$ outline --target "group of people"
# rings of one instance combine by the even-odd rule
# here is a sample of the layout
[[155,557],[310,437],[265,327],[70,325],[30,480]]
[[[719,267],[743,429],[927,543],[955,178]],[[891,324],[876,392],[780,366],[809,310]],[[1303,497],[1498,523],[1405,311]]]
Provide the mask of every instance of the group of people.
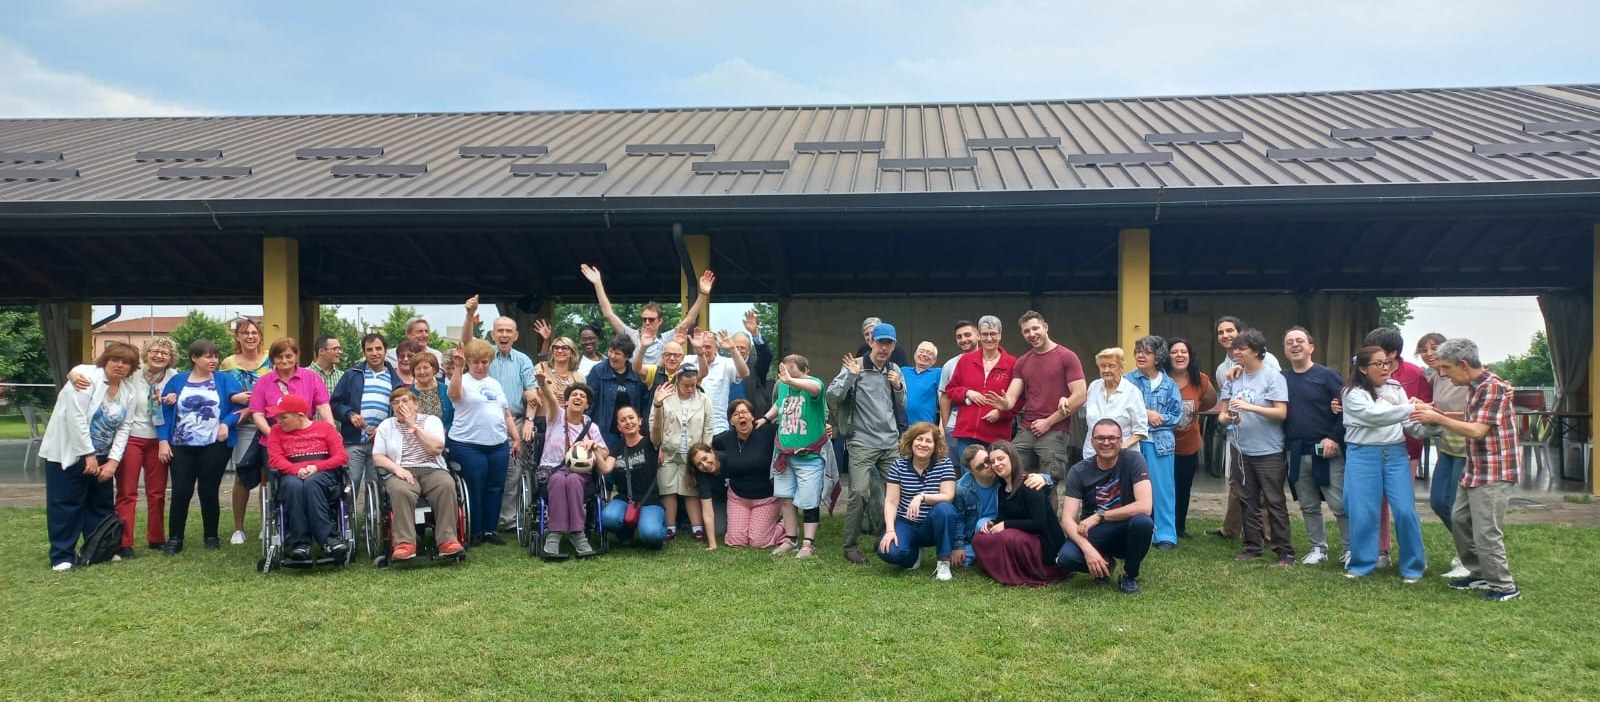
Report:
[[[445,458],[458,466],[471,502],[467,534],[439,519],[435,545],[446,556],[480,544],[498,545],[523,508],[520,469],[535,470],[548,508],[542,552],[556,556],[565,537],[579,556],[594,554],[589,523],[624,542],[656,547],[675,538],[682,522],[697,542],[812,557],[829,479],[846,485],[842,551],[851,563],[865,563],[859,538],[872,533],[881,560],[914,570],[931,546],[938,580],[970,566],[1005,584],[1040,586],[1083,572],[1135,594],[1148,549],[1171,550],[1187,537],[1187,507],[1203,441],[1198,417],[1214,413],[1227,432],[1229,510],[1217,535],[1241,539],[1240,561],[1261,558],[1269,548],[1282,566],[1295,565],[1285,488],[1300,502],[1311,550],[1300,562],[1311,566],[1332,559],[1322,503],[1338,521],[1344,574],[1362,578],[1389,563],[1392,519],[1401,578],[1416,583],[1427,566],[1410,486],[1424,438],[1433,438],[1439,455],[1429,502],[1456,540],[1450,585],[1500,600],[1519,597],[1507,565],[1500,527],[1519,464],[1510,386],[1482,365],[1472,341],[1427,334],[1414,349],[1426,370],[1404,360],[1398,331],[1374,329],[1351,360],[1348,376],[1313,361],[1316,340],[1301,326],[1284,333],[1282,368],[1261,333],[1233,317],[1219,318],[1215,333],[1228,358],[1210,376],[1195,367],[1191,341],[1150,335],[1133,343],[1133,371],[1120,347],[1094,354],[1098,377],[1089,382],[1076,352],[1052,340],[1044,316],[1029,310],[1017,322],[1029,350],[1014,357],[1002,347],[1003,323],[992,315],[954,325],[956,353],[940,366],[935,344],[924,340],[907,363],[893,324],[871,317],[862,323],[863,343],[826,382],[800,354],[775,360],[751,312],[741,334],[714,333],[694,325],[716,282],[709,270],[699,279],[697,300],[677,328],[663,332],[660,306],[645,305],[637,328],[616,316],[597,268],[582,266],[614,334],[601,355],[599,328],[584,328],[577,343],[538,322],[541,350],[533,357],[515,347],[521,332],[510,317],[494,320],[488,340],[473,338],[478,298],[467,301],[461,344],[446,352],[427,347],[428,322],[414,319],[396,350],[375,333],[362,338],[362,361],[342,370],[339,339],[321,336],[305,367],[295,339],[278,339],[263,350],[259,325],[241,319],[230,356],[206,339],[187,348],[191,370],[177,373],[173,343],[109,344],[94,364],[72,369],[44,439],[52,568],[70,569],[77,540],[114,509],[126,525],[121,557],[132,556],[138,485],[145,485],[148,545],[172,556],[183,550],[190,501],[198,491],[206,548],[219,548],[219,489],[228,465],[235,465],[233,544],[244,543],[243,518],[250,490],[268,473],[286,503],[290,556],[348,552],[328,510],[341,478],[358,487],[375,470],[398,513],[422,498],[453,512],[456,496]],[[392,559],[416,556],[416,529],[395,523]],[[1081,414],[1087,434],[1073,442],[1074,419]],[[588,514],[594,492],[603,494],[601,514]],[[170,478],[173,496],[163,523],[164,491]],[[718,530],[716,505],[725,504],[725,528]]]

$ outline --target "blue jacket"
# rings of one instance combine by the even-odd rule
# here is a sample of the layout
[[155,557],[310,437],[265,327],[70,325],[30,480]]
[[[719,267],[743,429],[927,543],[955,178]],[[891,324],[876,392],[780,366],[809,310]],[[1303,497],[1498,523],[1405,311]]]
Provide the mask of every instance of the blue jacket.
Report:
[[[236,394],[248,391],[241,386],[232,373],[215,372],[211,375],[215,382],[218,394],[221,414],[221,423],[229,427],[226,444],[231,447],[237,444],[237,425],[243,412],[249,409],[247,405],[234,403],[231,398]],[[162,403],[163,423],[157,428],[158,440],[171,442],[171,433],[177,422],[177,405]],[[181,394],[190,377],[190,372],[181,372],[171,378],[163,388],[162,395],[173,394]]]
[[[953,548],[967,550],[976,531],[976,525],[983,507],[976,480],[970,472],[965,472],[957,482],[954,506],[958,513]],[[1039,473],[1048,488],[1053,486],[1053,479],[1049,474]],[[991,519],[998,519],[998,502],[999,494],[997,490],[995,508],[997,514],[991,515]],[[969,549],[967,555],[972,556]]]
[[621,440],[614,426],[615,411],[618,406],[618,393],[623,394],[627,399],[627,403],[641,412],[641,430],[648,436],[653,399],[639,376],[629,363],[620,376],[612,369],[608,361],[603,361],[592,368],[586,382],[594,391],[594,402],[588,414],[608,444]]
[[[444,416],[440,418],[443,423],[447,434],[453,423],[454,411],[453,402],[449,396],[447,385],[441,382],[438,386],[438,393],[441,403],[442,412]],[[415,386],[410,386],[409,388],[414,398],[420,395]]]
[[[361,430],[348,422],[349,416],[360,412],[365,381],[364,374],[369,365],[364,360],[346,370],[330,397],[330,404],[336,420],[339,424],[342,440],[347,446],[362,443]],[[392,380],[392,389],[404,386],[394,366],[385,361],[385,367]],[[446,425],[447,432],[450,426],[447,420]]]
[[1158,374],[1157,379],[1151,380],[1136,369],[1126,374],[1124,378],[1140,389],[1146,408],[1158,412],[1162,418],[1161,426],[1150,425],[1150,441],[1154,444],[1157,456],[1169,456],[1175,454],[1175,441],[1174,430],[1182,415],[1182,398],[1177,386],[1164,372]]

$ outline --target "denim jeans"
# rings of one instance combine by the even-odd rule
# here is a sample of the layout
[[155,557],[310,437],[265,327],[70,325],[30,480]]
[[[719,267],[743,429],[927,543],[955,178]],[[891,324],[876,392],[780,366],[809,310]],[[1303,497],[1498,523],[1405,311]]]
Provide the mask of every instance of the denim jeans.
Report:
[[509,464],[509,442],[496,445],[483,445],[453,440],[448,440],[451,459],[457,461],[468,489],[472,522],[469,526],[470,536],[478,536],[495,533],[504,486],[504,477]]
[[1155,525],[1154,542],[1177,544],[1177,533],[1175,514],[1176,501],[1175,478],[1175,454],[1169,454],[1164,456],[1158,455],[1154,441],[1141,441],[1139,447],[1146,464],[1152,495],[1153,506],[1151,515]]
[[1400,550],[1399,569],[1403,578],[1421,578],[1426,567],[1419,519],[1416,512],[1409,459],[1403,443],[1383,445],[1348,445],[1346,450],[1344,506],[1350,529],[1350,560],[1348,572],[1358,575],[1368,575],[1375,569],[1378,555],[1381,505],[1387,496]]
[[1439,451],[1430,486],[1429,505],[1433,512],[1444,524],[1448,530],[1453,528],[1452,521],[1452,514],[1456,498],[1457,488],[1467,459],[1463,456],[1453,456]]
[[658,546],[665,543],[667,532],[664,509],[659,505],[641,505],[637,526],[631,530],[623,523],[628,503],[626,499],[616,498],[608,502],[602,512],[602,525],[605,532],[617,535],[620,541],[626,542],[633,540],[648,546]]
[[[1090,529],[1087,538],[1095,549],[1106,559],[1124,558],[1124,573],[1135,580],[1140,576],[1142,562],[1149,550],[1155,528],[1154,520],[1146,515],[1136,515],[1126,521],[1105,522]],[[1076,543],[1069,539],[1062,547],[1056,558],[1056,565],[1068,572],[1089,573],[1086,556]]]
[[927,514],[920,522],[914,522],[898,516],[893,527],[897,543],[887,551],[878,553],[884,562],[910,569],[916,562],[923,547],[935,546],[938,560],[948,560],[953,549],[953,540],[957,517],[954,507],[948,503],[939,503],[925,509]]

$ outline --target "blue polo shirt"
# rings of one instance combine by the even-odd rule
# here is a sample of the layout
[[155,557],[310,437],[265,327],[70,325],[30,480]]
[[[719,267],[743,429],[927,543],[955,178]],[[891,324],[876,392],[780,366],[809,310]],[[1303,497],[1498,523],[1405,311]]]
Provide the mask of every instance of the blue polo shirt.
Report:
[[928,369],[920,372],[913,367],[902,367],[902,373],[906,389],[906,404],[907,420],[910,425],[920,422],[938,423],[938,408],[939,386],[943,368],[939,366],[933,366]]
[[490,365],[489,375],[499,383],[505,394],[506,404],[515,417],[523,417],[526,411],[523,395],[523,390],[537,390],[534,365],[530,357],[518,349],[512,348],[509,353],[502,353],[497,346]]

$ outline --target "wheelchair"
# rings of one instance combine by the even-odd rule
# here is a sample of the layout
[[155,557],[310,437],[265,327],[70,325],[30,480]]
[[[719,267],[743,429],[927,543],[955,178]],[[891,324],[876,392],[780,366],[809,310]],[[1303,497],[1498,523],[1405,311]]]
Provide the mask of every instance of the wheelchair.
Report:
[[[557,469],[534,467],[523,472],[518,489],[521,497],[517,523],[519,540],[528,551],[530,556],[547,560],[563,560],[573,557],[570,544],[563,540],[563,549],[558,556],[547,556],[542,549],[547,535],[548,513],[547,489],[549,474]],[[585,512],[584,531],[596,556],[608,553],[609,543],[602,528],[601,516],[606,500],[605,478],[596,472],[591,474],[583,496]]]
[[[394,512],[385,485],[387,481],[395,479],[384,470],[374,467],[364,487],[364,504],[361,516],[363,548],[375,567],[388,567],[392,564]],[[416,526],[418,555],[428,555],[430,559],[462,562],[466,560],[466,549],[453,556],[438,555],[436,538],[426,538],[441,518],[454,520],[464,547],[470,521],[470,509],[467,486],[457,463],[447,462],[447,469],[454,483],[458,507],[455,514],[441,516],[428,503],[426,495],[419,496],[412,518]]]
[[347,468],[335,469],[339,482],[333,518],[336,531],[349,547],[342,558],[323,552],[321,545],[313,539],[313,557],[306,559],[288,559],[287,532],[285,508],[280,499],[278,485],[279,475],[263,466],[264,475],[260,487],[262,553],[256,565],[258,571],[264,573],[283,568],[307,568],[332,565],[343,566],[353,562],[355,555],[355,495]]

